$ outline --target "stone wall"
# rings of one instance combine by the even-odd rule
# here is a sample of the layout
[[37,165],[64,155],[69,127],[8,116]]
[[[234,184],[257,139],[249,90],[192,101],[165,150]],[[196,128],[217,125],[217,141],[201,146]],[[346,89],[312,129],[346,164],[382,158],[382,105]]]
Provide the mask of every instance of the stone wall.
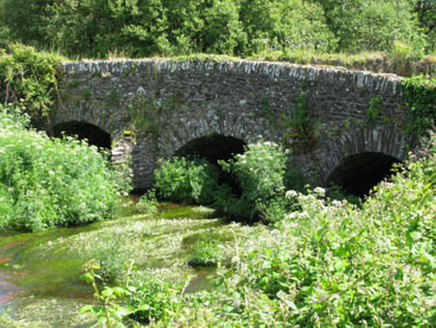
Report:
[[359,58],[359,55],[354,59],[354,57],[341,59],[340,56],[337,58],[317,58],[316,56],[309,59],[305,63],[319,66],[322,65],[326,65],[356,70],[365,70],[373,72],[395,74],[400,75],[404,77],[408,77],[416,75],[426,75],[432,77],[436,77],[436,61],[434,56],[428,56],[418,61],[413,58],[402,59],[400,58],[392,58],[387,55],[376,55],[372,58]]
[[[61,80],[60,91],[61,97],[52,119],[53,125],[71,121],[82,121],[96,125],[111,134],[118,159],[123,150],[131,152],[132,164],[135,188],[144,188],[152,185],[152,172],[159,157],[173,156],[178,149],[193,139],[212,134],[219,134],[239,138],[248,143],[256,140],[261,136],[266,140],[283,144],[292,149],[294,155],[292,160],[318,183],[324,182],[332,171],[346,156],[366,152],[380,152],[398,159],[403,159],[412,140],[403,130],[407,109],[402,100],[398,77],[394,75],[382,75],[365,72],[355,72],[339,69],[266,62],[242,61],[219,62],[155,60],[144,60],[85,61],[64,64],[64,76]],[[306,103],[311,136],[307,138],[298,135],[294,119],[299,102],[303,99]],[[133,145],[125,147],[124,134],[126,130],[133,131]]]

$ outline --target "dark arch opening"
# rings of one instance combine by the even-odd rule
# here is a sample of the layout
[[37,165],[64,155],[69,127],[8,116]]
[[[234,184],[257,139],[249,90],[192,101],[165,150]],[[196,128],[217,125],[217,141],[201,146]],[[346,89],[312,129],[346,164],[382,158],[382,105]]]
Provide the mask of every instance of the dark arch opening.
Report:
[[182,157],[198,157],[206,160],[217,167],[219,172],[219,179],[218,183],[222,185],[227,184],[237,196],[241,194],[240,186],[228,172],[223,171],[221,167],[218,163],[218,160],[223,160],[227,161],[233,158],[234,155],[244,153],[246,144],[243,140],[229,136],[225,136],[218,134],[213,134],[192,140],[178,150],[175,155]]
[[391,176],[393,173],[392,169],[393,165],[400,162],[398,159],[381,153],[371,152],[366,152],[346,157],[330,175],[327,181],[327,185],[339,187],[344,192],[349,195],[363,197],[369,194],[373,187],[383,180]]
[[217,160],[229,160],[236,154],[240,154],[244,152],[244,148],[246,144],[243,140],[228,136],[225,136],[217,134],[210,135],[192,140],[182,147],[176,152],[176,156],[188,157],[195,156],[208,160],[211,164],[217,164]]
[[90,145],[94,145],[101,149],[106,150],[111,150],[111,143],[112,145],[111,135],[102,129],[95,125],[86,122],[70,121],[72,122],[61,123],[54,126],[53,131],[53,137],[60,138],[64,135],[69,136],[76,136],[80,140],[86,139]]

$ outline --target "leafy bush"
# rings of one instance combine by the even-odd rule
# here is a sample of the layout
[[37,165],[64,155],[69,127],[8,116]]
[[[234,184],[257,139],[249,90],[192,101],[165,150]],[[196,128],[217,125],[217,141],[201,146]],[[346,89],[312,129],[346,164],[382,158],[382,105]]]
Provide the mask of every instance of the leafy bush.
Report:
[[[281,196],[276,197],[266,202],[256,204],[258,208],[261,218],[262,222],[267,224],[274,223],[278,223],[285,219],[290,211],[296,211],[300,209],[298,202],[295,197],[291,196],[287,193],[285,197]],[[290,192],[296,192],[291,190]]]
[[57,67],[61,61],[61,57],[51,54],[36,52],[33,48],[17,44],[12,44],[6,49],[0,49],[0,103],[8,104],[13,103],[20,106],[23,112],[29,114],[33,124],[39,126],[43,123],[42,120],[48,116],[50,108],[54,105],[57,95],[56,91],[58,74]]
[[190,203],[211,204],[214,199],[214,192],[218,184],[218,173],[216,168],[211,164],[205,160],[196,158],[194,159],[178,158],[176,157],[166,161],[162,160],[158,163],[158,169],[155,170],[155,177],[156,187],[160,196],[169,201]]
[[[278,197],[283,196],[285,190],[286,156],[282,147],[270,142],[261,142],[247,146],[244,154],[235,155],[233,159],[228,161],[219,161],[223,171],[219,173],[218,169],[204,159],[173,158],[167,161],[161,160],[155,174],[156,187],[160,196],[169,201],[193,203],[210,205],[228,218],[239,220],[250,220],[259,219],[261,212],[265,212],[269,205],[273,206],[273,200]],[[219,186],[219,176],[227,173],[239,190],[235,191],[235,187],[225,182]],[[278,205],[277,201],[274,206]]]
[[241,196],[235,195],[231,193],[231,189],[225,186],[220,188],[217,194],[216,200],[214,204],[218,210],[233,218],[253,220],[259,212],[259,205],[266,203],[279,196],[284,194],[285,189],[284,182],[286,163],[286,158],[285,153],[282,147],[276,144],[268,142],[258,142],[258,143],[247,146],[244,154],[235,155],[233,160],[227,162],[221,161],[220,163],[225,171],[229,172],[240,186],[241,192]]
[[195,267],[202,266],[215,266],[218,262],[222,261],[222,252],[219,246],[217,241],[209,238],[205,238],[199,240],[193,245],[194,252],[190,258],[188,264]]
[[81,313],[91,312],[98,318],[98,322],[108,327],[116,327],[120,328],[129,327],[140,327],[139,323],[144,324],[153,324],[170,315],[178,311],[177,297],[186,285],[181,279],[186,277],[170,278],[164,270],[158,276],[149,274],[145,272],[139,272],[133,266],[133,261],[125,275],[121,285],[113,287],[103,283],[102,287],[97,282],[102,279],[99,273],[100,268],[97,263],[91,261],[84,268],[85,273],[80,278],[92,286],[95,292],[94,297],[99,302],[95,305],[87,305],[79,309]]
[[248,31],[249,42],[251,45],[248,50],[248,54],[257,53],[268,50],[284,50],[286,51],[298,49],[316,49],[320,51],[328,51],[335,48],[336,41],[334,35],[328,28],[322,7],[317,4],[299,0],[282,0],[270,1],[254,0],[254,1],[241,1],[241,16],[244,26],[244,31]]
[[414,76],[416,77],[406,78],[401,81],[401,88],[405,99],[409,108],[409,119],[406,128],[409,133],[413,133],[418,136],[429,135],[429,131],[434,124],[436,116],[436,78],[427,78],[423,76]]
[[122,277],[126,272],[128,268],[126,267],[129,262],[131,254],[129,252],[124,246],[129,243],[131,236],[117,226],[112,230],[110,235],[105,235],[106,231],[99,237],[97,245],[94,245],[88,249],[86,253],[89,258],[94,259],[99,268],[99,274],[102,280],[107,281],[114,281]]
[[78,225],[98,221],[112,217],[117,205],[120,192],[117,182],[119,175],[109,168],[109,163],[106,157],[98,152],[96,148],[74,140],[51,140],[44,133],[25,130],[22,124],[15,122],[12,116],[1,111],[0,116],[0,231],[9,230],[23,230],[32,231],[41,230],[57,226]]
[[142,213],[147,214],[154,214],[158,212],[159,203],[158,202],[156,198],[156,194],[155,190],[150,190],[144,195],[143,195],[137,205],[138,208]]
[[134,291],[127,300],[128,306],[136,310],[130,315],[136,321],[147,324],[158,321],[174,311],[177,306],[175,300],[179,291],[173,287],[176,287],[169,282],[163,280],[158,277],[154,277],[146,274],[136,276],[131,283],[129,288]]
[[421,55],[425,47],[429,53],[435,46],[435,5],[433,0],[389,0],[385,1],[365,0],[242,0],[238,1],[224,0],[185,0],[181,1],[159,0],[148,1],[142,0],[110,1],[96,0],[67,0],[54,2],[47,0],[0,0],[0,40],[23,43],[50,50],[57,50],[66,55],[76,57],[109,57],[113,55],[133,57],[183,55],[195,53],[211,53],[244,56],[267,52],[281,52],[287,54],[296,50],[315,50],[319,52],[344,51],[364,51],[375,50],[390,51],[395,40],[413,47],[415,54]]
[[436,2],[433,0],[417,0],[415,9],[417,13],[420,23],[421,27],[426,31],[427,39],[429,44],[428,47],[429,50],[435,52],[436,50]]

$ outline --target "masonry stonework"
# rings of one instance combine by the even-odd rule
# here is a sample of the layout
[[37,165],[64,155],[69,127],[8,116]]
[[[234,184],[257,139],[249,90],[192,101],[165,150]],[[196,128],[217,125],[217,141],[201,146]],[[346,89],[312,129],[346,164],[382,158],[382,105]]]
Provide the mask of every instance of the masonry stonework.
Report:
[[[90,123],[112,134],[114,159],[131,158],[135,188],[147,188],[153,184],[153,172],[158,158],[173,156],[179,148],[196,138],[216,134],[238,138],[248,143],[256,141],[261,135],[264,140],[276,142],[284,145],[293,151],[292,161],[306,172],[314,182],[322,184],[336,167],[348,156],[366,152],[382,153],[400,160],[404,159],[414,139],[404,131],[408,110],[402,98],[398,76],[351,71],[326,67],[303,66],[283,63],[244,61],[213,62],[209,61],[150,60],[84,61],[64,64],[60,88],[61,97],[53,114],[52,125],[74,121]],[[302,143],[300,137],[295,135],[292,122],[301,96],[306,99],[308,118],[312,127],[311,144]],[[134,132],[127,142],[123,134],[126,130]],[[377,115],[369,115],[368,110],[375,107]]]

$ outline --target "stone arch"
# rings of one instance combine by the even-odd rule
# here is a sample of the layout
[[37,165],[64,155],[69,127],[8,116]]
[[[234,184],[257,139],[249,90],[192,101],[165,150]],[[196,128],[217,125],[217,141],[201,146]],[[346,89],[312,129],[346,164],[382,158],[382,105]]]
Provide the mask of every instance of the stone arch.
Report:
[[[392,126],[381,126],[355,128],[344,132],[333,140],[329,140],[331,150],[321,163],[319,167],[319,174],[321,182],[327,185],[336,184],[343,187],[349,183],[339,176],[344,175],[350,180],[354,175],[356,180],[364,180],[359,177],[367,176],[368,182],[368,186],[372,187],[384,178],[390,174],[390,169],[394,163],[400,162],[407,156],[407,145],[410,145],[410,137],[400,130]],[[361,191],[356,190],[352,190],[351,194],[363,195],[367,193],[362,186]],[[374,179],[370,178],[373,175],[378,177]],[[345,189],[350,189],[347,185]]]
[[235,194],[240,194],[241,190],[238,182],[234,180],[234,177],[229,173],[224,171],[218,163],[219,160],[230,160],[234,155],[243,153],[245,150],[246,143],[243,139],[216,133],[212,133],[201,137],[195,138],[189,141],[177,150],[173,155],[178,156],[189,157],[193,156],[205,159],[217,168],[219,173],[219,184],[226,184],[231,187]]
[[266,140],[280,143],[282,135],[282,131],[271,129],[269,123],[266,119],[260,118],[256,119],[254,113],[242,115],[235,110],[227,110],[225,111],[214,108],[210,108],[190,113],[187,111],[183,111],[173,114],[165,123],[164,128],[159,135],[158,140],[158,146],[159,156],[167,158],[173,156],[180,149],[193,140],[198,139],[212,135],[220,135],[226,137],[231,137],[242,140],[247,144],[257,142],[261,136]]
[[391,156],[382,153],[374,152],[365,152],[346,157],[341,162],[331,173],[327,179],[327,186],[337,186],[347,194],[353,195],[361,197],[368,195],[372,188],[380,182],[392,174],[393,165],[399,163],[400,160]]
[[59,123],[53,126],[52,131],[52,136],[58,138],[64,135],[69,136],[76,136],[80,140],[86,139],[90,145],[98,146],[98,148],[110,151],[112,147],[112,138],[111,134],[96,125],[82,121],[66,121],[68,122]]
[[245,141],[241,139],[230,136],[215,133],[197,138],[191,140],[181,147],[175,152],[175,156],[197,156],[205,159],[214,164],[216,164],[218,160],[227,160],[232,159],[233,155],[243,153],[246,145]]

